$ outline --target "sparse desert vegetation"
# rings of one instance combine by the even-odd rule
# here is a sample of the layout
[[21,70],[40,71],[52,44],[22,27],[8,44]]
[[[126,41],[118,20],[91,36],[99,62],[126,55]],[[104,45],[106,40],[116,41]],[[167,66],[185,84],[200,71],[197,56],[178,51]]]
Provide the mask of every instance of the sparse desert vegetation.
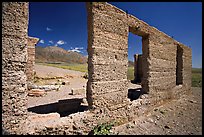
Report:
[[79,64],[73,63],[75,64],[67,63],[62,63],[64,62],[58,63],[48,62],[46,63],[37,63],[37,64],[49,66],[60,68],[72,70],[83,72],[88,72],[87,65],[88,64]]
[[192,68],[192,87],[202,87],[202,68]]
[[[60,62],[58,63],[48,62],[46,63],[36,63],[39,64],[48,66],[52,66],[54,67],[66,69],[78,71],[83,72],[88,72],[87,65],[88,64],[72,64]],[[192,87],[202,87],[202,68],[192,68]],[[127,74],[128,80],[133,80],[134,78],[134,68],[133,66],[129,66],[128,68],[128,72]]]

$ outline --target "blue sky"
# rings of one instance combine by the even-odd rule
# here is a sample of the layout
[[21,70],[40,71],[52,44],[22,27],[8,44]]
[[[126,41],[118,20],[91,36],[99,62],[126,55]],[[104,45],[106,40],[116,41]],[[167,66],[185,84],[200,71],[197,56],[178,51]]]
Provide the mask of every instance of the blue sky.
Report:
[[[36,46],[58,46],[63,48],[66,50],[70,50],[82,53],[83,55],[87,55],[87,19],[86,6],[84,2],[30,2],[29,8],[29,27],[28,32],[29,36],[38,37],[40,40]],[[172,36],[178,41],[192,48],[192,66],[198,68],[202,67],[202,2],[111,2],[109,3],[125,11],[128,10],[128,13],[131,14],[162,31],[170,36]],[[133,60],[133,55],[136,53],[142,53],[141,47],[142,49],[141,37],[129,33],[128,42],[128,56],[129,60]]]

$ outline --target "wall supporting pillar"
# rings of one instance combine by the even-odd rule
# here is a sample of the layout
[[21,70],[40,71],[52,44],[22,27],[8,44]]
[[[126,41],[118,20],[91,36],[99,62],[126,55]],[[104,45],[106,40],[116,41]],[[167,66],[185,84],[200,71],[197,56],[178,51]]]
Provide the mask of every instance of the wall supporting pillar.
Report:
[[33,82],[34,78],[34,72],[35,56],[35,46],[39,40],[38,38],[30,37],[28,37],[28,45],[27,43],[28,47],[27,46],[28,57],[26,69],[27,81],[29,82]]
[[27,45],[28,23],[28,13],[29,13],[28,9],[29,7],[28,2],[3,2],[2,5],[2,130],[9,133],[16,134],[22,134],[24,126],[25,121],[27,118],[27,106],[26,108],[27,100],[26,96],[27,94],[27,79],[26,74],[27,52]]

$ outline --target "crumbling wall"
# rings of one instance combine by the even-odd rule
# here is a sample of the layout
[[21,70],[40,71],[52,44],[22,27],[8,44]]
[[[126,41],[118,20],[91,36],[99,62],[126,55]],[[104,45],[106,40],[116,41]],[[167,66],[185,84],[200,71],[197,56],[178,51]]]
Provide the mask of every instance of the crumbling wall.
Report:
[[192,81],[191,82],[192,72],[192,52],[191,48],[188,47],[180,43],[180,44],[177,45],[178,49],[179,50],[181,50],[179,51],[183,53],[179,56],[181,56],[182,60],[178,61],[180,60],[177,61],[178,65],[178,69],[180,65],[181,66],[180,73],[178,73],[178,76],[180,80],[179,82],[180,82],[182,86],[182,90],[185,91],[189,91],[187,92],[191,91],[191,87]]
[[127,52],[128,30],[128,26],[126,22],[127,16],[122,10],[116,8],[111,5],[103,3],[88,3],[87,11],[88,13],[88,67],[89,77],[87,85],[87,98],[90,108],[97,108],[106,107],[110,109],[116,109],[127,102],[127,87],[128,89],[127,74],[128,63]]
[[28,56],[26,69],[27,81],[32,82],[33,82],[34,78],[34,72],[35,56],[35,46],[37,43],[39,39],[38,38],[28,37],[28,38],[27,42],[28,40],[27,47],[27,52]]
[[3,2],[2,5],[2,129],[7,132],[15,134],[16,133],[21,133],[22,125],[23,121],[27,118],[27,110],[26,105],[27,101],[26,96],[26,91],[27,87],[25,71],[26,71],[27,55],[27,40],[28,18],[28,3],[22,2]]
[[143,73],[142,68],[142,54],[135,54],[134,57],[134,82],[139,83],[142,81],[142,77]]
[[177,47],[177,51],[176,55],[177,53],[176,59],[176,63],[177,61],[176,66],[176,85],[182,84],[183,82],[183,78],[181,77],[183,77],[182,73],[183,63],[183,48],[181,48],[178,44]]
[[[143,72],[143,81],[142,79],[143,90],[150,95],[152,95],[156,101],[158,101],[163,100],[171,98],[177,95],[173,93],[175,88],[177,89],[176,84],[176,70],[177,59],[176,61],[177,55],[177,45],[183,45],[164,33],[155,28],[150,26],[146,23],[142,21],[131,15],[130,14],[128,18],[128,22],[130,29],[130,31],[134,34],[141,36],[142,36],[142,48],[143,54],[142,58],[143,62],[142,64]],[[191,55],[191,49],[185,46],[186,57],[182,56],[182,60],[186,60],[185,62],[187,66],[186,69],[183,69],[182,73],[186,73],[186,77],[190,78],[188,79],[184,79],[187,81],[183,82],[183,89],[184,90],[180,90],[180,92],[184,91],[186,89],[190,90],[189,85],[185,84],[184,83],[188,83],[191,81],[189,68],[191,65],[191,59],[190,61]],[[188,87],[189,88],[184,88],[184,87]]]
[[[104,2],[91,2],[87,3],[88,21],[88,67],[89,77],[87,85],[87,99],[90,109],[85,112],[74,114],[74,115],[61,118],[50,125],[43,125],[43,123],[38,122],[41,126],[29,129],[32,124],[32,116],[27,119],[26,98],[26,74],[27,52],[28,7],[28,3],[4,2],[2,6],[2,66],[2,121],[3,129],[11,133],[24,134],[75,134],[86,133],[98,124],[109,121],[114,120],[121,124],[146,113],[157,104],[164,100],[172,98],[191,90],[191,76],[192,58],[191,49],[176,41],[164,33],[131,15],[124,12],[116,7]],[[144,94],[138,99],[132,102],[127,98],[128,90],[127,72],[128,64],[127,52],[128,44],[128,33],[129,31],[142,37],[142,91],[149,94]],[[182,84],[176,85],[176,79],[182,80]],[[177,50],[181,48],[182,54],[177,55]],[[181,67],[178,72],[178,64],[182,63]],[[26,120],[26,126],[24,123]]]

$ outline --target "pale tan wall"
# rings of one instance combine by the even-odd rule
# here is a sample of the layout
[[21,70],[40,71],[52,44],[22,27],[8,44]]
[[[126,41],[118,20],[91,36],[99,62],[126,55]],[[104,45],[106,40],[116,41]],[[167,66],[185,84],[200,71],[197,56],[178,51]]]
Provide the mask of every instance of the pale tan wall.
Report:
[[35,46],[37,43],[39,39],[38,38],[28,37],[28,41],[27,48],[28,57],[26,69],[27,81],[32,82],[33,82],[34,78],[34,72],[35,56]]
[[[97,109],[92,109],[86,112],[81,121],[77,121],[74,125],[85,131],[90,131],[98,123],[112,120],[116,120],[124,122],[129,121],[134,117],[144,114],[148,109],[156,104],[161,100],[169,99],[190,90],[191,86],[191,78],[192,56],[191,49],[176,41],[162,32],[133,16],[128,14],[114,6],[106,3],[87,2],[88,22],[88,67],[89,77],[87,85],[87,98],[89,106]],[[23,123],[27,118],[27,111],[26,106],[27,100],[26,96],[27,86],[26,70],[27,56],[27,49],[28,9],[28,3],[4,2],[2,6],[2,94],[2,128],[14,134],[21,134],[23,129],[27,127]],[[128,89],[127,72],[128,65],[127,50],[128,46],[127,44],[129,31],[142,37],[142,69],[143,73],[142,84],[143,91],[149,94],[145,99],[141,99],[133,105],[127,98]],[[73,118],[67,117],[68,122],[63,125],[51,129],[38,127],[33,134],[66,134],[73,133],[73,129],[68,127],[75,116],[80,117],[76,114]],[[176,67],[178,62],[182,62],[183,69],[181,69],[181,74],[183,83],[181,87],[176,85]],[[183,50],[182,61],[177,61],[177,49],[178,45]],[[28,133],[31,132],[23,130]]]
[[89,106],[96,108],[102,107],[106,107],[110,108],[115,109],[121,104],[125,103],[127,99],[127,68],[128,64],[127,53],[128,28],[128,26],[124,18],[127,18],[125,12],[115,8],[112,5],[103,3],[89,3],[87,8],[88,16],[88,63],[89,77],[87,85],[87,95]]
[[[160,100],[170,98],[173,90],[176,86],[177,45],[182,43],[178,42],[164,33],[133,16],[109,4],[105,3],[92,3],[92,5],[89,5],[88,16],[88,30],[89,34],[88,41],[89,63],[89,70],[88,93],[87,91],[89,106],[110,106],[122,103],[122,100],[126,98],[125,94],[127,91],[127,86],[120,87],[121,83],[126,83],[121,80],[127,81],[127,77],[124,75],[128,73],[127,72],[127,40],[129,30],[134,34],[142,37],[142,49],[143,53],[142,58],[142,68],[143,72],[142,85],[143,92],[155,95],[156,100]],[[182,72],[185,79],[183,85],[190,82],[186,79],[190,77],[188,69],[190,66],[191,61],[187,61],[190,57],[187,53],[191,54],[186,50],[186,59],[183,72]],[[108,86],[111,81],[114,81],[116,86],[118,82],[118,88],[116,89],[121,91],[117,93],[115,89],[111,86]],[[98,91],[97,89],[102,86],[104,91]],[[114,96],[114,98],[109,98],[106,96]],[[107,89],[110,93],[105,94]],[[121,97],[117,99],[116,95]],[[93,86],[97,84],[97,88]],[[115,102],[111,102],[112,99]],[[184,46],[188,49],[190,48]]]
[[27,84],[26,80],[27,80],[25,72],[26,71],[27,55],[27,41],[28,19],[28,2],[3,2],[2,5],[2,129],[13,134],[21,134],[22,123],[27,117],[27,110],[26,106],[27,102],[26,96],[27,92]]
[[[187,53],[181,57],[185,60],[183,65],[185,69],[184,69],[182,73],[186,73],[185,79],[183,82],[183,87],[188,85],[185,83],[190,83],[191,80],[190,75],[191,73],[189,69],[191,69],[191,59],[190,61],[191,55],[191,49],[178,42],[164,33],[155,28],[150,26],[146,23],[131,15],[130,14],[128,18],[128,22],[130,29],[130,31],[134,34],[141,36],[142,36],[143,40],[142,48],[143,52],[143,68],[144,77],[142,82],[143,88],[146,92],[155,96],[155,99],[160,100],[170,98],[173,91],[176,86],[176,67],[177,45],[182,45],[184,46],[186,51],[183,52]],[[146,63],[144,63],[145,60]],[[187,67],[184,66],[186,65]],[[183,90],[185,89],[184,87]]]

